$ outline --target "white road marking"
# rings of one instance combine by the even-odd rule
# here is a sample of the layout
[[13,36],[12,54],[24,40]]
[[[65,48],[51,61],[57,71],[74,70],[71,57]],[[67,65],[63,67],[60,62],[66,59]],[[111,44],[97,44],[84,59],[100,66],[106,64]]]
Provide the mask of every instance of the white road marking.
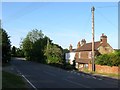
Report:
[[81,86],[85,88],[92,88],[85,85],[75,82],[71,81],[72,80],[64,79],[67,81],[74,84]]
[[88,75],[86,75],[86,78],[90,78],[90,76]]
[[83,73],[82,76],[85,76]]
[[36,90],[38,89],[26,78],[23,74],[22,76],[32,87]]
[[69,71],[72,73],[73,73],[73,71]]
[[22,76],[22,74],[15,66],[14,67],[17,71],[28,83],[36,90],[38,89],[26,78],[23,74]]
[[95,79],[97,78],[95,77],[91,77]]
[[76,72],[73,73],[76,74]]
[[98,80],[103,80],[99,78]]

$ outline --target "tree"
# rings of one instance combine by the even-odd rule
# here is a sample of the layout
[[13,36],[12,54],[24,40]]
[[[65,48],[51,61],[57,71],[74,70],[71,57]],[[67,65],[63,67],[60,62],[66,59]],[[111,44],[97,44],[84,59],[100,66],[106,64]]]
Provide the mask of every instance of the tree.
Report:
[[63,63],[66,64],[66,53],[69,53],[69,51],[66,47],[66,49],[63,49]]
[[45,55],[47,58],[47,63],[50,64],[51,63],[62,64],[63,60],[63,52],[61,47],[56,44],[52,44],[54,43],[50,44],[49,44],[45,50]]
[[24,54],[23,49],[20,48],[16,48],[16,57],[24,57]]
[[11,43],[9,38],[10,38],[5,30],[0,28],[0,36],[3,36],[1,37],[0,38],[0,47],[2,47],[2,63],[6,63],[10,61],[11,57],[11,51],[10,53],[11,49],[10,51],[11,45]]
[[14,57],[16,56],[16,47],[14,45],[11,50],[11,56]]
[[45,37],[41,30],[40,31],[36,29],[34,30],[33,30],[27,34],[26,38],[24,39],[21,46],[22,46],[24,53],[26,59],[29,60],[40,62],[41,62],[45,63],[45,59],[43,58],[45,58],[44,54],[44,50],[47,44],[47,40],[49,40],[49,39],[46,35]]
[[35,43],[37,40],[42,39],[43,39],[44,35],[40,29],[40,31],[36,29],[33,29],[32,31],[28,33],[27,38],[33,43]]
[[32,53],[31,55],[32,47],[32,43],[27,36],[23,41],[22,43],[22,47],[24,52],[25,57],[27,60],[31,60]]

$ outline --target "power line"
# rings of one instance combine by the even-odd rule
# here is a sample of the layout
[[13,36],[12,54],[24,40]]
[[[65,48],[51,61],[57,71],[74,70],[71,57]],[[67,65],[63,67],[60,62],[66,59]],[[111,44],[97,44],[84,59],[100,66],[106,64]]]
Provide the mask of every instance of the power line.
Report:
[[97,9],[98,14],[102,16],[107,22],[113,26],[115,27],[113,28],[117,28],[117,26],[113,23],[104,15],[99,11],[99,13]]
[[[99,11],[97,10],[95,11],[99,13],[99,15],[100,15],[110,24],[115,28],[117,28],[117,26],[113,23],[104,15]],[[118,6],[112,5],[114,6],[110,5],[112,6],[99,6],[94,8],[100,9],[98,10],[105,8],[103,9],[108,8],[118,8]],[[89,3],[93,6],[96,6],[91,2]]]

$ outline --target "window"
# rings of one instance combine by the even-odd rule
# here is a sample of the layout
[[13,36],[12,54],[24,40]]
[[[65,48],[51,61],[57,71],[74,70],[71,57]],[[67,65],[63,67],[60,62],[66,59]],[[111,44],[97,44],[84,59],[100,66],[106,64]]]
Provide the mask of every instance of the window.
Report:
[[81,52],[79,52],[79,58],[81,58]]
[[92,52],[89,52],[88,54],[88,58],[91,58],[92,56]]
[[88,68],[88,64],[84,64],[84,68]]

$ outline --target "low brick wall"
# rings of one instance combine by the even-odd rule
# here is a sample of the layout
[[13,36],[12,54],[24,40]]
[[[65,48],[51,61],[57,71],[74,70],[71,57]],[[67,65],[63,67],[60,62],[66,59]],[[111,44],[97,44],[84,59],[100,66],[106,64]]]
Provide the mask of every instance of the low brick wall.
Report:
[[[112,66],[99,65],[95,65],[95,71],[99,73],[107,73],[116,74],[120,73],[120,67],[114,66],[110,67]],[[92,71],[92,64],[89,64],[88,67],[89,70]]]

